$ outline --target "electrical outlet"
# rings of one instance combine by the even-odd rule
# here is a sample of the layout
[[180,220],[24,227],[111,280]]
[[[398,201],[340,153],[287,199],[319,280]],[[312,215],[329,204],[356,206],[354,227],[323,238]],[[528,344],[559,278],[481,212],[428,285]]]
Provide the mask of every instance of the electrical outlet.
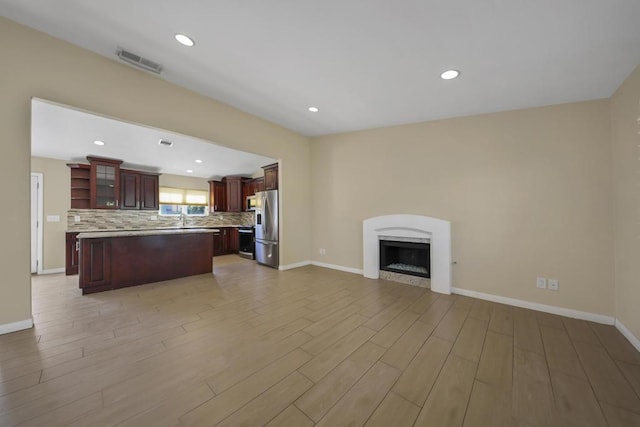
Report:
[[547,287],[547,283],[546,278],[542,277],[537,277],[536,282],[536,284],[537,288],[544,289]]
[[151,221],[156,221],[158,220],[158,216],[156,215],[152,215],[150,218]]
[[325,255],[326,253],[326,252],[325,248],[320,248],[319,251],[320,255]]
[[558,279],[549,279],[548,284],[548,289],[555,291],[558,291],[559,283]]
[[75,215],[74,218],[74,222],[76,222],[76,223],[81,221],[81,217],[79,215]]

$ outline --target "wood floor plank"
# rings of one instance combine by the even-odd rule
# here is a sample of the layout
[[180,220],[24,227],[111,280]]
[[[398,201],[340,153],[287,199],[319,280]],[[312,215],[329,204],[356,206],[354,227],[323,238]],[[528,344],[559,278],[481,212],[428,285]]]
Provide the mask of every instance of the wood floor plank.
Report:
[[393,391],[409,401],[419,406],[423,405],[432,388],[451,349],[452,345],[450,341],[437,337],[432,336],[428,339],[408,366],[403,372],[398,381],[393,388]]
[[390,426],[399,427],[412,427],[420,411],[420,407],[410,402],[393,392],[389,392],[366,423],[365,427],[386,427]]
[[489,324],[489,330],[499,333],[507,335],[513,335],[513,315],[511,310],[506,310],[499,308],[494,308],[492,312]]
[[297,372],[293,372],[287,377],[267,390],[263,393],[245,405],[233,414],[217,425],[221,427],[252,426],[263,425],[274,418],[287,407],[300,395],[313,385],[311,381]]
[[568,318],[563,318],[562,320],[565,327],[570,337],[573,342],[583,342],[595,346],[602,346],[599,340],[587,322],[583,320]]
[[421,322],[426,323],[437,325],[447,312],[453,304],[452,300],[440,297],[429,306],[428,308],[421,316],[418,320]]
[[299,408],[310,418],[317,423],[337,401],[375,364],[384,352],[385,349],[370,342],[366,342],[359,348],[350,355],[334,369],[319,381],[298,399],[294,404]]
[[459,333],[465,321],[469,311],[467,309],[452,307],[445,315],[434,330],[432,335],[454,342],[457,338]]
[[462,426],[467,406],[471,392],[477,367],[476,363],[451,355],[447,360],[431,392],[416,421],[414,426],[445,426],[449,427]]
[[354,314],[335,326],[314,337],[303,345],[301,348],[305,351],[311,354],[316,355],[323,351],[332,344],[369,320],[369,319],[358,314]]
[[617,361],[617,365],[629,383],[633,388],[638,396],[640,397],[640,365],[633,364],[625,362]]
[[500,389],[475,380],[464,419],[464,427],[483,427],[487,426],[496,427],[510,427],[516,424],[511,414],[511,395]]
[[377,362],[316,425],[320,427],[326,426],[331,427],[335,426],[362,425],[371,415],[386,395],[393,384],[397,379],[400,374],[400,370],[381,362]]
[[294,351],[270,365],[266,368],[254,374],[217,396],[180,417],[180,421],[187,425],[210,425],[218,423],[266,390],[286,377],[298,368],[311,359],[311,355],[301,350]]
[[581,378],[586,378],[581,364],[567,333],[563,330],[547,326],[540,326],[540,329],[544,345],[546,357],[550,369],[556,370]]
[[609,427],[640,427],[640,415],[636,413],[632,412],[604,403],[605,404],[601,404],[606,419],[608,423]]
[[391,347],[396,340],[416,321],[419,316],[420,315],[409,310],[406,310],[400,314],[375,335],[371,339],[372,342],[386,348]]
[[362,326],[356,329],[314,357],[307,363],[299,369],[300,372],[315,382],[319,381],[325,375],[374,335],[375,331]]
[[576,427],[606,426],[607,424],[589,383],[586,379],[573,376],[560,371],[551,370],[551,378],[556,407],[558,412],[558,425]]
[[537,319],[535,313],[530,310],[522,310],[514,311],[514,345],[520,349],[542,355],[544,355],[544,349]]
[[469,317],[468,316],[456,340],[452,350],[452,354],[475,362],[479,362],[488,326],[488,322],[487,321]]
[[151,408],[122,422],[119,427],[136,427],[143,426],[166,427],[171,427],[179,425],[178,417],[213,398],[215,395],[206,384],[199,384],[181,393],[173,399],[166,400]]
[[517,348],[514,351],[513,391],[512,396],[512,413],[514,418],[530,425],[543,427],[557,425],[557,419],[553,393],[546,360],[543,355]]
[[510,392],[512,388],[513,347],[513,338],[509,336],[489,330],[487,333],[477,373],[477,379],[487,384],[495,386],[506,392]]
[[313,427],[315,423],[310,419],[301,411],[294,405],[290,405],[288,408],[283,411],[276,417],[272,421],[267,424],[267,427]]
[[624,337],[614,326],[591,323],[589,324],[601,342],[614,359],[621,361],[640,365],[640,353]]
[[435,327],[435,325],[422,322],[418,320],[388,349],[380,360],[403,371],[408,365],[430,335]]
[[595,346],[584,342],[575,342],[574,345],[586,373],[589,381],[598,400],[604,402],[629,410],[634,411],[640,414],[640,400],[613,360],[609,355],[604,348],[599,345]]

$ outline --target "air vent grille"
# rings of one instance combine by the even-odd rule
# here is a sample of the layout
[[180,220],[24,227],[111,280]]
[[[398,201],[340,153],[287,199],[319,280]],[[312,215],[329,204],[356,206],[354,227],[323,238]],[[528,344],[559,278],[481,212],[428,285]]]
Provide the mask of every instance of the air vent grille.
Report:
[[159,140],[158,144],[162,146],[171,147],[173,146],[173,142],[166,140],[160,139],[162,140]]
[[141,68],[155,73],[160,74],[162,70],[162,66],[155,62],[120,48],[117,52],[117,56],[124,61]]

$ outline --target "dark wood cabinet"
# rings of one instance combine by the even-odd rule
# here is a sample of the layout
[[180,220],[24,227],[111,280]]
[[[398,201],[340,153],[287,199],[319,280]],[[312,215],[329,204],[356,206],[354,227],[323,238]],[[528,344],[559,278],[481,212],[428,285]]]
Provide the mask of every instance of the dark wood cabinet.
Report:
[[85,288],[108,286],[111,282],[111,256],[110,252],[111,248],[111,238],[98,238],[96,239],[83,239],[81,246],[81,262],[79,280],[80,284],[83,289],[83,294],[90,292]]
[[210,208],[210,212],[226,212],[226,184],[220,181],[209,181]]
[[86,157],[90,162],[90,207],[94,209],[119,209],[120,195],[120,168],[121,160],[117,160],[91,157]]
[[232,227],[229,231],[229,249],[230,253],[237,254],[239,251],[239,233],[238,228],[234,227]]
[[239,233],[237,227],[219,227],[220,232],[213,235],[213,256],[217,256],[238,253],[239,251]]
[[[265,191],[265,181],[264,177],[260,177],[262,178],[256,178],[254,181],[254,195],[256,191],[257,192]],[[277,173],[276,176],[277,178]]]
[[159,210],[159,176],[156,174],[140,174],[140,201],[139,205],[141,210]]
[[139,209],[140,176],[138,173],[121,171],[120,176],[120,209],[130,209],[135,210]]
[[65,240],[65,275],[73,275],[78,274],[79,268],[79,241],[77,238],[78,232],[67,232]]
[[271,190],[278,190],[278,163],[267,165],[268,166],[263,166],[264,174],[264,191]]
[[226,177],[224,179],[226,186],[226,212],[240,212],[243,210],[242,195],[242,177]]
[[158,200],[159,198],[159,178],[157,174],[150,174],[133,171],[128,171],[122,170],[120,174],[120,209],[148,210],[158,210],[159,206]]

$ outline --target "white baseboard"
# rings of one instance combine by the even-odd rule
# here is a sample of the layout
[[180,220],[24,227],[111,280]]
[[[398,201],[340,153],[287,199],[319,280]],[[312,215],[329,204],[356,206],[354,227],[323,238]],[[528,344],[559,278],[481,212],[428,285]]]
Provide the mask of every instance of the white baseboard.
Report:
[[58,268],[42,270],[37,274],[52,274],[63,273],[65,272],[65,268],[63,267],[62,268]]
[[640,339],[639,339],[617,319],[615,321],[615,325],[616,327],[635,348],[640,352]]
[[33,327],[33,320],[32,318],[24,320],[0,325],[0,335],[14,332],[22,330],[29,329]]
[[323,263],[315,261],[311,261],[311,265],[332,269],[347,272],[361,275],[363,274],[363,270],[354,268],[337,265],[325,263]]
[[614,317],[560,307],[537,303],[505,297],[469,290],[451,287],[451,293],[472,297],[480,299],[539,311],[593,322],[610,325],[614,325],[615,321]]
[[307,260],[306,261],[302,261],[300,262],[287,265],[280,265],[278,269],[281,271],[284,271],[297,268],[303,267],[309,265],[311,265],[311,261]]

